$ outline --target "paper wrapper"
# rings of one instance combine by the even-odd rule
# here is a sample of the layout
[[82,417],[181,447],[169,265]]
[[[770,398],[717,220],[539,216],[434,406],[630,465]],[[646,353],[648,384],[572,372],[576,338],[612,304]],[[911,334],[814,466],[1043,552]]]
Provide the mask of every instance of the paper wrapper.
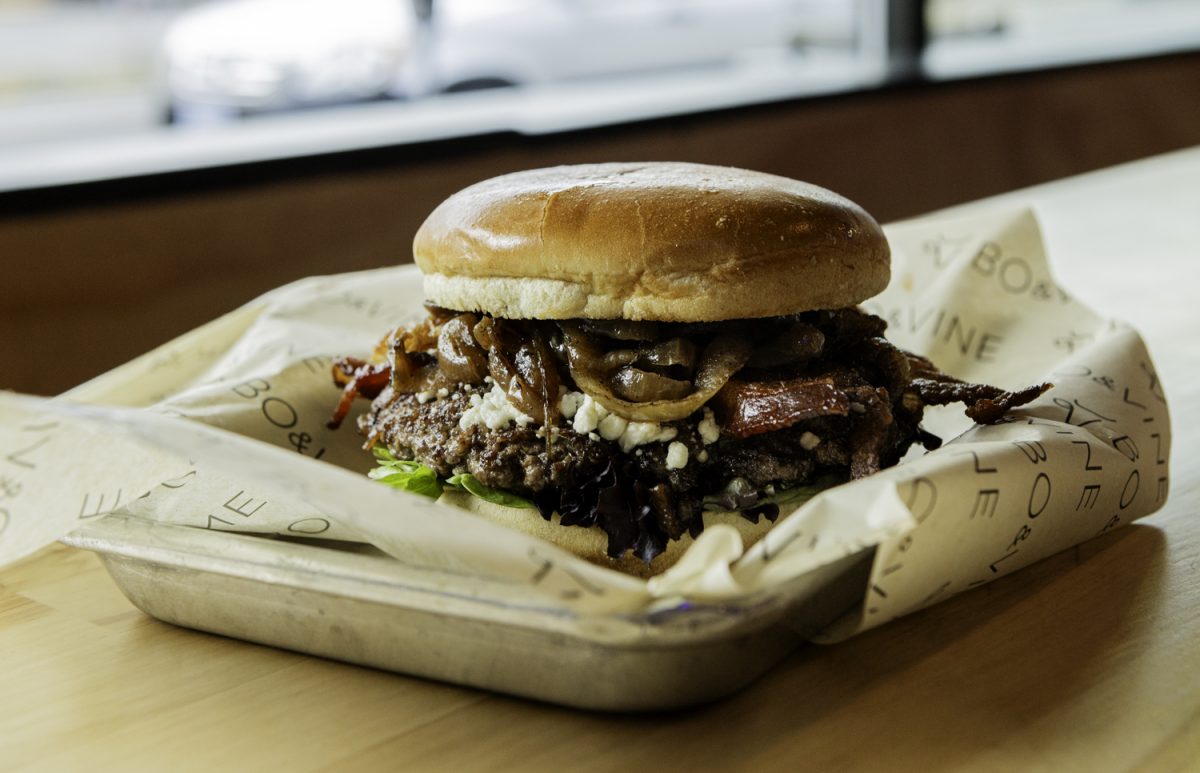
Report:
[[512,604],[559,609],[582,620],[688,602],[784,603],[792,582],[814,569],[874,546],[874,562],[862,605],[819,637],[835,641],[939,601],[1155,511],[1167,497],[1170,433],[1166,403],[1145,345],[1134,331],[1081,306],[1051,278],[1037,222],[1029,211],[951,221],[928,219],[889,227],[894,267],[892,287],[864,305],[889,321],[889,337],[900,346],[925,354],[950,374],[1011,389],[1050,380],[1056,387],[994,426],[973,426],[957,405],[928,411],[926,427],[951,441],[935,452],[911,455],[900,466],[817,495],[745,553],[732,528],[707,529],[675,568],[647,582],[584,562],[558,548],[442,505],[371,482],[362,474],[373,465],[350,421],[336,433],[324,427],[338,396],[328,374],[331,357],[367,353],[388,328],[421,312],[420,276],[413,267],[306,280],[279,289],[53,401],[0,394],[0,566],[64,536],[82,522],[116,511],[199,528],[370,542],[407,565],[454,573]]

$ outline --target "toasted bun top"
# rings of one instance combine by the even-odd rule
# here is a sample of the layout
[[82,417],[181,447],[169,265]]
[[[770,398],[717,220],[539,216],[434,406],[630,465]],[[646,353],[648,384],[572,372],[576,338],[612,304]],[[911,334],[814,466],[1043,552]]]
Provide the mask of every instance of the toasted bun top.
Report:
[[678,321],[707,321],[770,316],[855,305],[883,290],[890,279],[889,249],[877,222],[856,204],[823,188],[773,175],[739,169],[695,164],[655,162],[594,164],[531,170],[490,179],[466,188],[439,205],[419,229],[414,242],[415,260],[425,274],[425,293],[429,302],[452,309],[487,312],[501,317],[557,319],[578,318]]

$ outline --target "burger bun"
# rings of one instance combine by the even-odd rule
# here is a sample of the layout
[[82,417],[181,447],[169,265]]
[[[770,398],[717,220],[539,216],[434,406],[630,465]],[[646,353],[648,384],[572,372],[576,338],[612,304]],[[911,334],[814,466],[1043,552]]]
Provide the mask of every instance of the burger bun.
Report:
[[581,164],[525,171],[486,180],[452,195],[431,213],[414,238],[414,258],[423,272],[426,299],[437,306],[510,318],[543,319],[585,318],[697,322],[775,316],[855,305],[885,289],[890,277],[889,249],[878,223],[855,203],[823,188],[778,176],[734,168],[675,162]]

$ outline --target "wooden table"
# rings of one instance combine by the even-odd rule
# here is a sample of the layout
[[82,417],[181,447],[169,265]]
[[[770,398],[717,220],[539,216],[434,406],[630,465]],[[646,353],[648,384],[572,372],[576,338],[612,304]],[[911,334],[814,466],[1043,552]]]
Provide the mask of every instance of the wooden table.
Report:
[[748,691],[717,705],[675,714],[644,716],[591,715],[365,669],[172,627],[143,616],[120,595],[92,555],[56,545],[0,573],[0,769],[79,770],[544,769],[792,769],[1173,770],[1200,765],[1200,441],[1200,289],[1200,148],[1002,196],[1038,206],[1058,276],[1077,297],[1140,328],[1148,342],[1172,406],[1175,435],[1171,495],[1164,509],[1147,520],[837,646],[803,648]]

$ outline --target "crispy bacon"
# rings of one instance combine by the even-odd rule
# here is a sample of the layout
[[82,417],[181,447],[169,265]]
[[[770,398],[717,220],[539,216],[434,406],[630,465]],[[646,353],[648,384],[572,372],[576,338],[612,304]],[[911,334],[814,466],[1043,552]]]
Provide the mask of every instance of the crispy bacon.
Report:
[[821,416],[846,415],[850,412],[850,399],[829,377],[805,378],[766,382],[750,382],[731,379],[717,394],[711,404],[721,424],[723,433],[735,438],[741,439],[791,426],[800,421]]
[[337,429],[345,419],[356,397],[360,396],[369,399],[374,399],[389,385],[391,378],[391,367],[385,363],[375,364],[351,357],[344,357],[334,361],[332,368],[333,379],[336,384],[343,387],[342,395],[333,415],[326,425],[331,429]]
[[1047,383],[1034,385],[1014,392],[1009,392],[990,385],[963,382],[939,373],[939,378],[914,378],[911,383],[923,402],[929,405],[943,405],[959,401],[967,405],[966,415],[979,424],[995,424],[1011,409],[1029,403],[1053,386]]
[[[878,472],[882,467],[882,456],[889,429],[894,421],[888,392],[885,388],[865,386],[848,390],[848,396],[854,401],[850,404],[857,415],[850,437],[851,452],[850,467],[850,477],[855,480]],[[860,405],[862,411],[855,410]]]

